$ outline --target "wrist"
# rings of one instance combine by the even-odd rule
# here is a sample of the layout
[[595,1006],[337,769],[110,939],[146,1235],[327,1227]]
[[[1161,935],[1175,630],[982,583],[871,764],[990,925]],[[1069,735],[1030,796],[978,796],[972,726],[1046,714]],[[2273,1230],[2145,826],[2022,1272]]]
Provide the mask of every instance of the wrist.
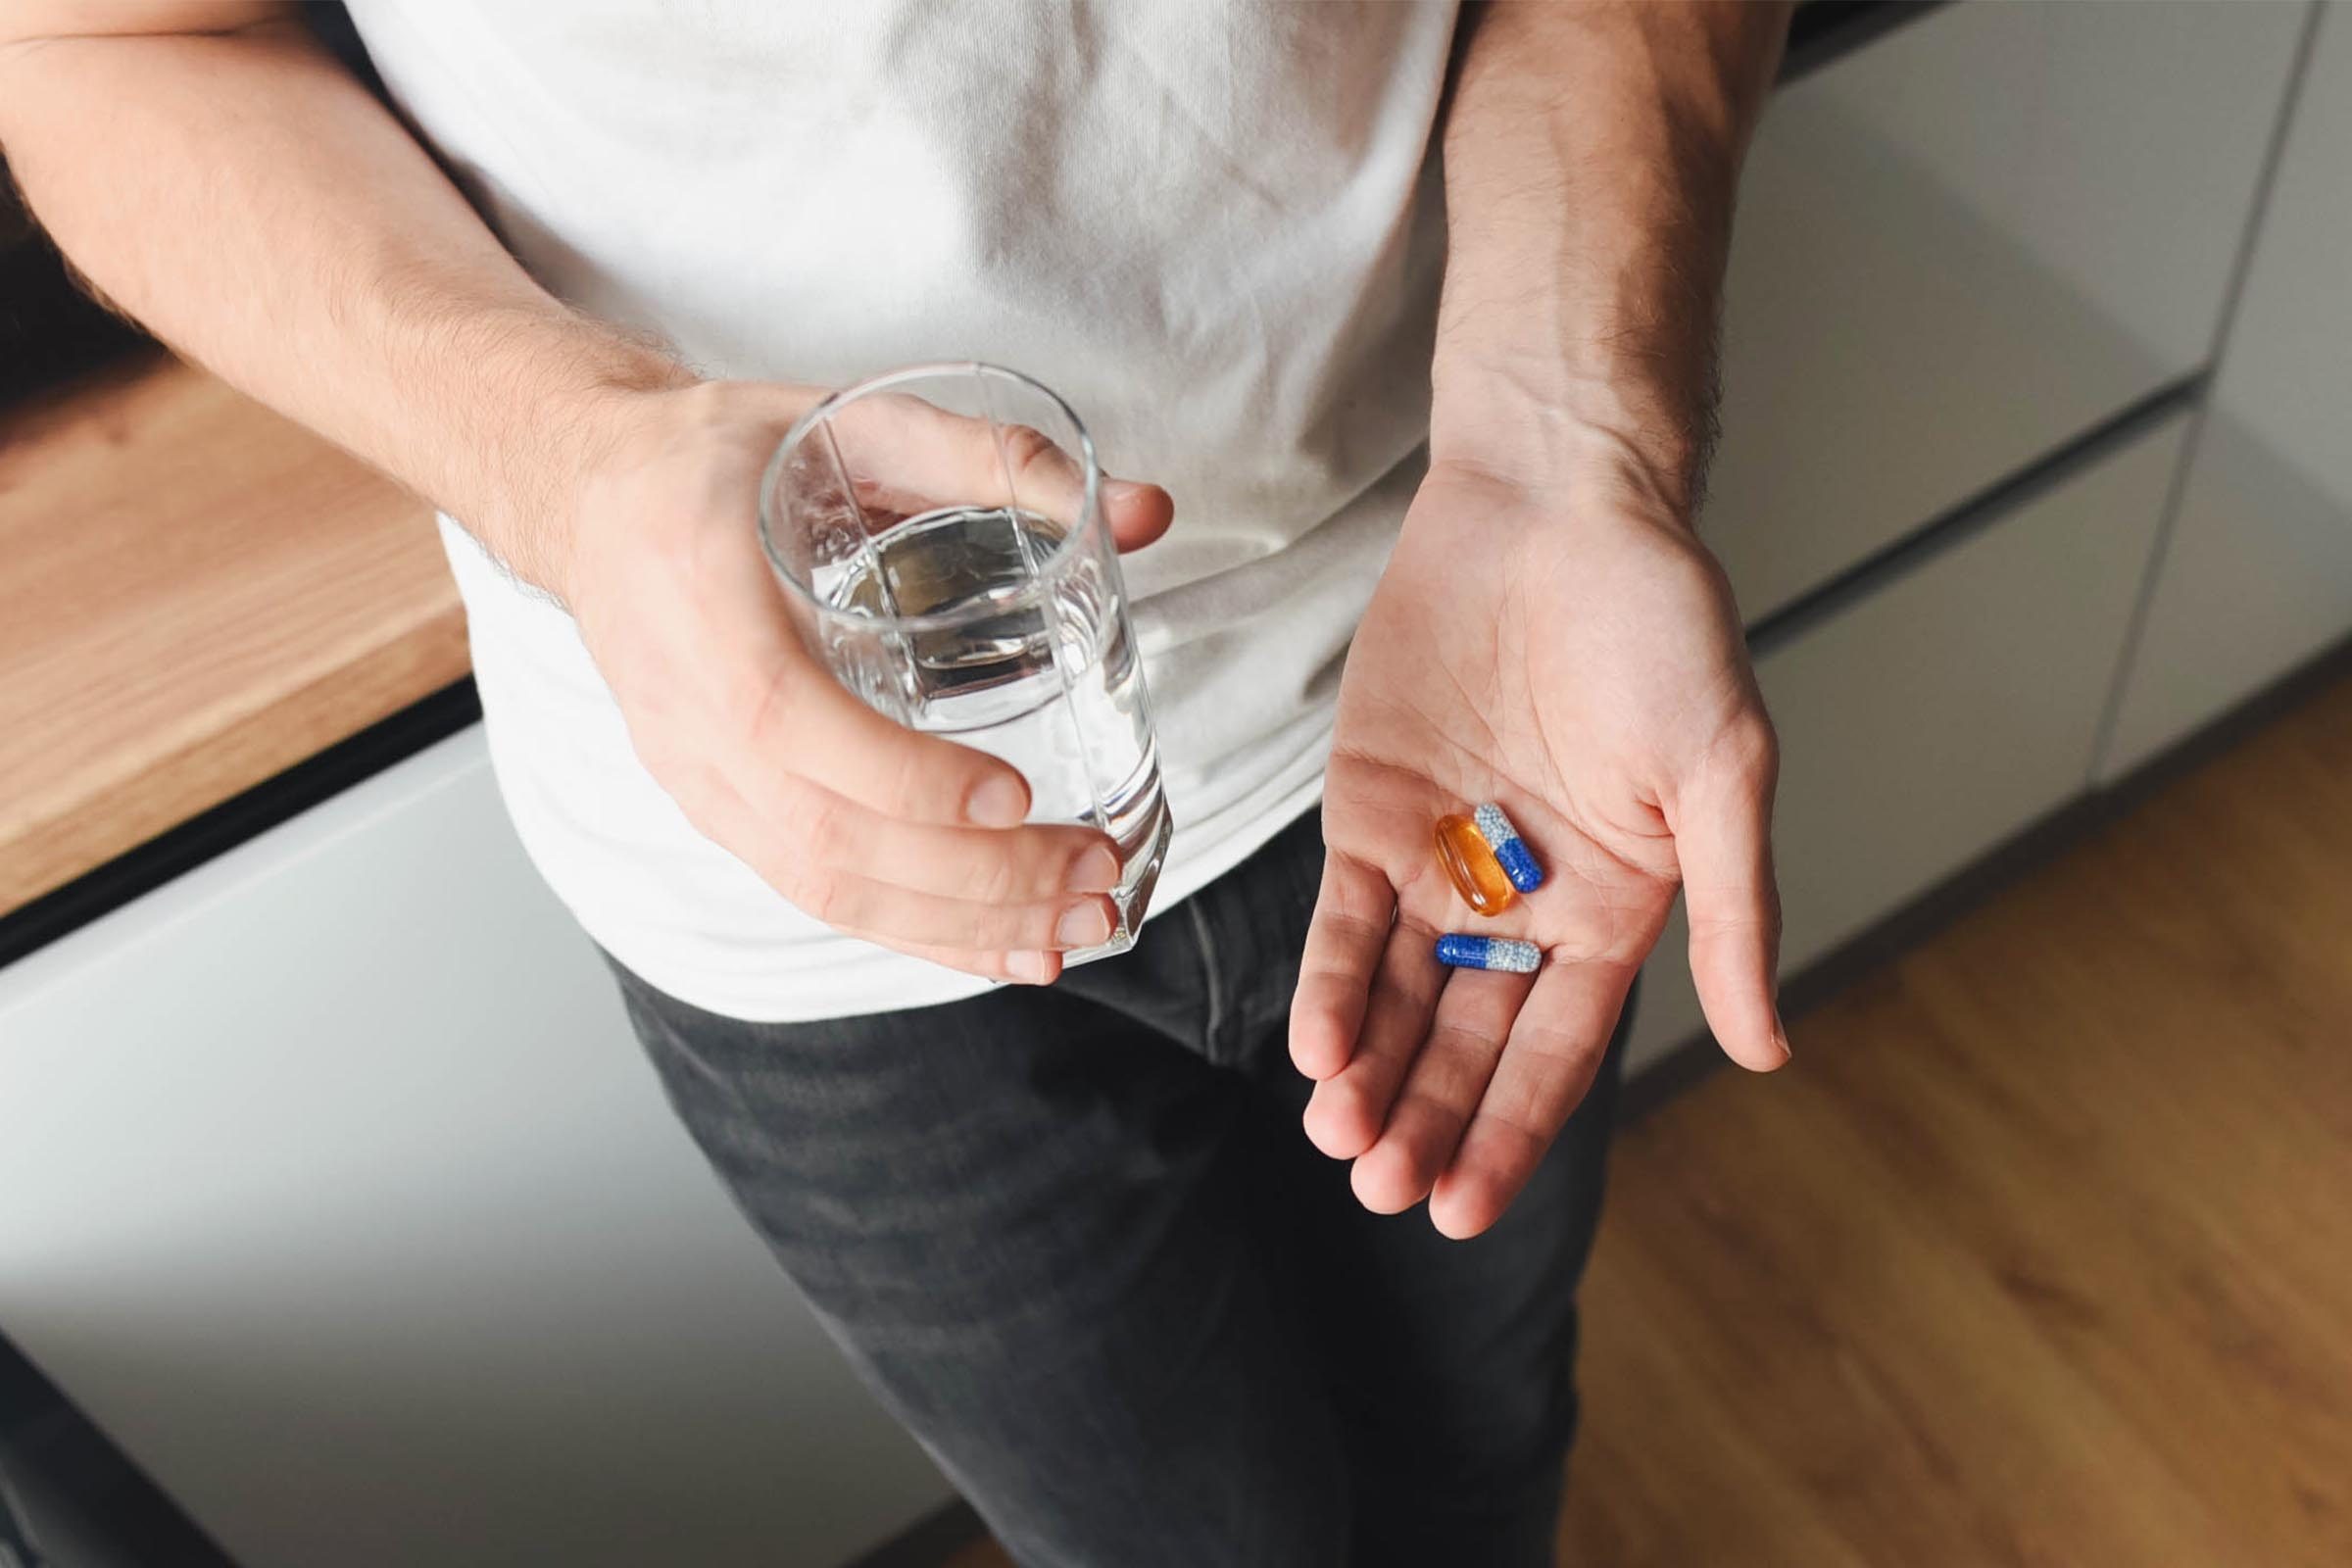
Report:
[[755,525],[759,477],[793,423],[825,394],[819,388],[777,382],[686,379],[674,385],[611,389],[583,401],[578,411],[573,448],[576,453],[558,503],[546,509],[541,545],[544,576],[533,579],[577,615],[602,584],[630,585],[648,561],[647,548],[678,556],[672,548],[705,530],[740,528],[748,540]]
[[1581,379],[1555,366],[1547,368],[1544,382],[1528,369],[1455,367],[1437,375],[1431,425],[1432,469],[1470,472],[1531,492],[1565,498],[1607,497],[1616,511],[1631,507],[1654,520],[1690,527],[1705,446],[1702,435],[1706,419],[1632,392],[1623,380],[1599,376]]
[[496,501],[478,516],[466,519],[487,550],[517,579],[548,594],[567,608],[575,604],[575,556],[580,534],[593,513],[586,499],[652,412],[646,405],[659,394],[612,390],[547,400],[532,409],[518,436],[519,455],[498,459]]
[[492,500],[478,521],[467,519],[492,554],[517,577],[569,607],[575,604],[575,569],[582,534],[611,510],[593,505],[592,498],[611,485],[613,476],[644,464],[662,444],[662,430],[674,422],[679,394],[696,384],[689,372],[663,362],[595,371],[518,411],[518,423],[497,460]]

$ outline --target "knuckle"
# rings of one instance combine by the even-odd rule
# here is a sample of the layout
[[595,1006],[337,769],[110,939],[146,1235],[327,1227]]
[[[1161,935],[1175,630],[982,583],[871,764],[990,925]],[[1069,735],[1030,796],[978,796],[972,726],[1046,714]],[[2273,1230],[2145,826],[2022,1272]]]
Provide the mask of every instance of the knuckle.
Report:
[[828,848],[838,842],[842,828],[840,802],[826,792],[810,787],[792,790],[785,808],[784,820],[788,836],[809,858],[826,859]]
[[1021,880],[1011,855],[974,849],[966,854],[962,863],[958,897],[987,905],[1006,902],[1021,892]]
[[[1335,905],[1317,911],[1310,925],[1309,946],[1326,954],[1377,953],[1390,936],[1390,924]],[[1316,966],[1343,976],[1352,972],[1348,965],[1329,958]]]
[[934,794],[950,783],[949,769],[937,764],[927,749],[914,744],[892,744],[882,764],[879,796],[887,814],[916,820],[932,814],[926,808]]
[[1744,714],[1731,725],[1724,737],[1725,754],[1742,776],[1767,781],[1777,775],[1779,749],[1777,734],[1768,716],[1759,710]]
[[839,926],[845,923],[851,912],[849,895],[844,878],[826,872],[812,872],[800,878],[796,901],[807,913],[827,924]]
[[1340,1083],[1333,1098],[1334,1114],[1367,1140],[1375,1139],[1386,1128],[1394,1099],[1393,1089],[1385,1083],[1372,1081],[1368,1076],[1359,1076]]
[[1461,1113],[1439,1093],[1415,1085],[1399,1093],[1391,1113],[1388,1137],[1396,1144],[1410,1166],[1417,1169],[1435,1158],[1440,1143],[1449,1148],[1457,1139],[1464,1119]]
[[1006,951],[1050,951],[1057,947],[1053,938],[1054,918],[1050,911],[1026,906],[985,908],[973,922],[968,939],[971,947]]
[[1767,919],[1761,907],[1735,906],[1692,909],[1686,914],[1692,937],[1702,941],[1738,938],[1752,934],[1766,927]]
[[790,668],[762,669],[750,661],[720,663],[705,675],[713,681],[713,710],[719,716],[717,740],[746,754],[773,754],[781,750],[780,739],[791,732],[798,704]]
[[1006,460],[1017,475],[1034,470],[1039,464],[1053,461],[1060,456],[1060,448],[1042,432],[1032,426],[1015,424],[1002,427],[1000,432]]
[[1027,905],[1001,906],[984,917],[981,924],[984,935],[979,940],[993,946],[1021,951],[1055,951],[1067,946],[1058,936],[1057,925],[1063,909],[1053,902]]
[[985,763],[979,756],[945,741],[926,741],[901,747],[892,777],[892,799],[899,803],[899,814],[924,824],[935,819],[947,824],[963,817],[964,804],[978,786]]

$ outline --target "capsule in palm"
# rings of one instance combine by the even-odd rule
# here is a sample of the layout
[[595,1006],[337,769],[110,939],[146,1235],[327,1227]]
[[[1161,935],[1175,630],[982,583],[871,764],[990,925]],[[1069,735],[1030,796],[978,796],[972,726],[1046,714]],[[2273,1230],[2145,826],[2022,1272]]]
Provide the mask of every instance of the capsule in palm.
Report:
[[1446,966],[1519,973],[1533,972],[1542,965],[1542,952],[1535,944],[1523,941],[1460,933],[1449,933],[1439,937],[1436,956]]
[[1518,902],[1509,877],[1470,816],[1456,813],[1440,817],[1436,827],[1435,840],[1438,858],[1449,881],[1475,913],[1486,917],[1501,913]]
[[1484,839],[1513,888],[1522,894],[1534,892],[1544,881],[1544,873],[1506,813],[1497,804],[1486,803],[1476,807],[1473,819],[1479,835]]

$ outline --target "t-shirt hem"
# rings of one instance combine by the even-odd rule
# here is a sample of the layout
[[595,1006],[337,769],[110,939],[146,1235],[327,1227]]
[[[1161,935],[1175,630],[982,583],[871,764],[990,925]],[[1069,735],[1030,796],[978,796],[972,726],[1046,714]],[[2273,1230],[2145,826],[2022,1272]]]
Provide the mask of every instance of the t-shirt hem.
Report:
[[[712,976],[682,973],[657,959],[642,961],[599,933],[593,919],[574,910],[590,937],[648,986],[706,1012],[753,1023],[795,1023],[903,1011],[971,1000],[1010,984],[966,974],[868,944],[854,944],[854,953],[826,952],[822,995],[793,997],[788,984],[753,991]],[[1247,825],[1222,836],[1211,849],[1171,869],[1156,891],[1138,943],[1150,941],[1152,924],[1194,895],[1236,868],[1320,802],[1325,774],[1319,764],[1310,776],[1249,813]],[[1317,739],[1317,752],[1329,738],[1327,728]]]

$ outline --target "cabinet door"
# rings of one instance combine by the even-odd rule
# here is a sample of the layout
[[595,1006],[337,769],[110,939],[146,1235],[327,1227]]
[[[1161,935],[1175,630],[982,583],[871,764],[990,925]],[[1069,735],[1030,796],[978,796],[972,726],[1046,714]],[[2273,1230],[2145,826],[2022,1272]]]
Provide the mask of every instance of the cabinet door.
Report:
[[2200,430],[2132,666],[2125,681],[2114,737],[2101,765],[2102,778],[2120,775],[2352,631],[2352,14],[2333,3],[2326,8],[2204,423]]
[[[1785,914],[1784,969],[1800,967],[2085,789],[2100,720],[2182,440],[2184,416],[2178,416],[1931,559],[1904,577],[1763,654],[1757,672],[1781,737],[1784,765],[1774,833]],[[1679,912],[1649,964],[1631,1050],[1646,1061],[1703,1027],[1686,965],[1687,929]]]
[[478,730],[451,739],[0,974],[0,1326],[238,1560],[252,1568],[413,1568],[416,1565],[834,1565],[950,1495],[922,1454],[870,1402],[676,1126],[627,1030],[610,974],[525,863],[496,801]]
[[1705,528],[1755,619],[2206,362],[2306,14],[2303,6],[2204,3],[2168,5],[1950,5],[1908,24],[1781,92],[1768,110],[1742,187],[1726,303],[1724,433]]

